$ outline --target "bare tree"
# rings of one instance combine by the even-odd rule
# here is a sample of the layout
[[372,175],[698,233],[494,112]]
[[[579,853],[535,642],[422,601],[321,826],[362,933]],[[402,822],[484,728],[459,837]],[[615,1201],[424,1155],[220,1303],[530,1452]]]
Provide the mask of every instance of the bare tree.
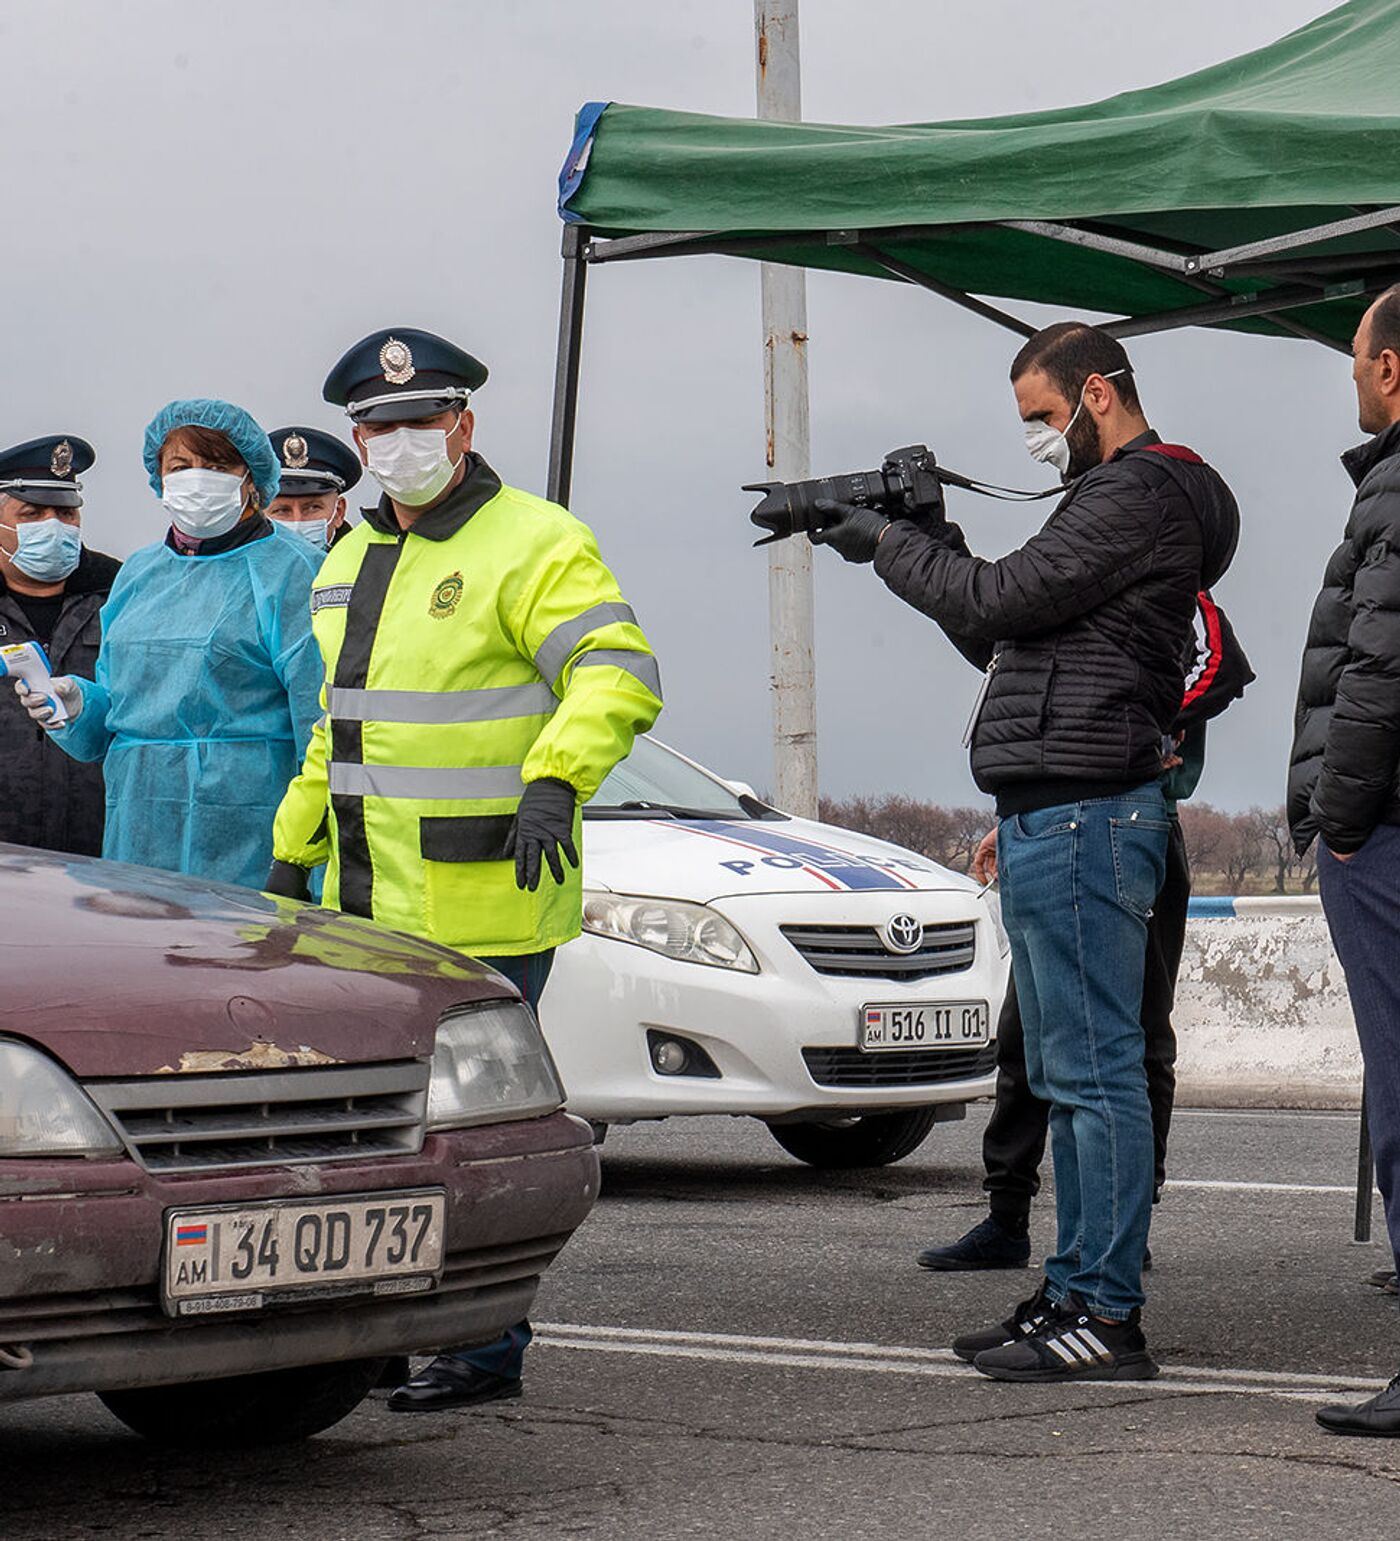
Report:
[[1274,894],[1285,894],[1288,890],[1288,879],[1295,870],[1297,859],[1285,812],[1282,807],[1267,809],[1255,806],[1244,817],[1247,822],[1247,830],[1258,844],[1262,863],[1272,870]]

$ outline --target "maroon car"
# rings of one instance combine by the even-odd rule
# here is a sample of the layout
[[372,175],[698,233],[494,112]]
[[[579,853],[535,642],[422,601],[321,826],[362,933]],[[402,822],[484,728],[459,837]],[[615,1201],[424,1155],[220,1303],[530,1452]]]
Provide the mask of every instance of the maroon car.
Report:
[[598,1165],[588,1126],[560,1111],[564,1094],[533,1015],[501,978],[451,950],[316,907],[148,869],[0,845],[0,1402],[92,1390],[133,1430],[168,1440],[271,1441],[307,1436],[337,1421],[363,1400],[388,1356],[489,1340],[526,1315],[544,1269],[587,1215],[598,1191]]

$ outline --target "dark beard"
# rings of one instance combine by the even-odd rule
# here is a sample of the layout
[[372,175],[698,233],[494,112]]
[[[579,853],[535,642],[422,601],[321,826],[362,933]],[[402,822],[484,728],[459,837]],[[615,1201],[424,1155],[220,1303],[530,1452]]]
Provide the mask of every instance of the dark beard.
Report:
[[1103,461],[1102,444],[1098,422],[1088,411],[1081,411],[1077,420],[1070,425],[1066,437],[1070,452],[1069,465],[1062,479],[1067,483],[1075,479]]

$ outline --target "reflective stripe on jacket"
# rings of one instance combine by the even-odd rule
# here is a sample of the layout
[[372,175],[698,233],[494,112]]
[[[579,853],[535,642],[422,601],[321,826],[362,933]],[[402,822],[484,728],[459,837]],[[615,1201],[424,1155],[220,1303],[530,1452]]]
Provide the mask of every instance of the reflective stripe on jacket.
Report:
[[480,955],[517,955],[560,945],[581,929],[581,873],[569,868],[560,886],[546,872],[537,893],[520,892],[505,847],[524,784],[547,777],[566,780],[584,803],[661,710],[657,661],[587,528],[560,507],[500,483],[484,462],[473,456],[467,478],[451,499],[400,533],[376,510],[330,552],[312,590],[313,626],[325,660],[324,717],[315,732],[301,773],[288,789],[275,826],[275,856],[306,867],[329,860],[324,903]]

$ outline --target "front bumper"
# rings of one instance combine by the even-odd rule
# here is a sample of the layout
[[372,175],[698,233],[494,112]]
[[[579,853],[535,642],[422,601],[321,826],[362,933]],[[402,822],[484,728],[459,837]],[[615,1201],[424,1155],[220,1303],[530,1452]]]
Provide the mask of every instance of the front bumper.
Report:
[[[118,1389],[200,1380],[307,1364],[412,1352],[487,1341],[527,1314],[543,1271],[587,1215],[598,1193],[599,1166],[588,1128],[566,1114],[429,1136],[419,1156],[157,1178],[131,1161],[0,1161],[0,1346],[32,1360],[25,1368],[0,1369],[0,1402],[65,1392]],[[355,1296],[280,1305],[247,1315],[172,1319],[160,1310],[159,1279],[164,1212],[169,1207],[369,1193],[428,1186],[446,1189],[445,1270],[439,1286],[427,1296]]]
[[[690,1114],[731,1114],[773,1118],[835,1110],[868,1111],[964,1102],[994,1093],[994,1045],[977,1054],[936,1050],[911,1061],[896,1054],[862,1054],[857,1050],[860,1014],[863,1005],[986,1000],[993,1029],[1006,988],[1008,967],[983,904],[964,892],[932,891],[903,893],[741,896],[711,904],[741,931],[761,965],[757,975],[679,962],[642,948],[586,934],[560,951],[542,1006],[542,1025],[566,1087],[570,1112],[596,1122],[612,1123]],[[894,908],[906,909],[927,926],[976,919],[975,959],[969,968],[912,982],[889,978],[853,979],[819,974],[782,935],[781,926],[884,923]],[[647,1030],[680,1035],[703,1048],[720,1072],[719,1078],[659,1075],[651,1065]]]

